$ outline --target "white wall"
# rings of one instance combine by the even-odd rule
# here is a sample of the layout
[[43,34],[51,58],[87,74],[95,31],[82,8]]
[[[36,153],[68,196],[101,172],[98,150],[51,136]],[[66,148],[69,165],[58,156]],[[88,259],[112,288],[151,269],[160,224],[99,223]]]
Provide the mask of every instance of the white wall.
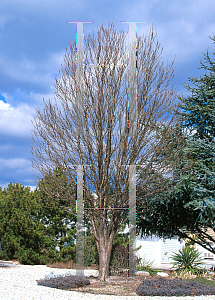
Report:
[[180,239],[176,236],[170,239],[161,239],[161,264],[164,263],[172,263],[172,261],[171,257],[173,254],[178,252],[185,244],[186,243],[182,240],[178,240]]
[[139,235],[137,238],[136,247],[140,246],[141,244],[141,249],[137,251],[137,256],[142,258],[143,260],[147,260],[154,261],[154,266],[157,267],[161,267],[163,263],[164,264],[171,264],[172,262],[170,256],[173,255],[173,252],[178,252],[185,244],[184,240],[179,240],[178,237],[174,237],[170,239],[161,239],[155,236],[150,237],[146,238],[141,238]]
[[210,268],[214,266],[215,266],[215,254],[214,254],[197,244],[195,244],[195,249],[199,250],[200,253],[202,253],[202,258],[204,265],[202,266],[206,268]]
[[154,261],[154,266],[160,266],[161,262],[161,239],[158,238],[154,236],[146,238],[142,238],[139,236],[137,236],[136,247],[139,247],[141,244],[141,249],[137,251],[137,256],[147,261],[147,260]]

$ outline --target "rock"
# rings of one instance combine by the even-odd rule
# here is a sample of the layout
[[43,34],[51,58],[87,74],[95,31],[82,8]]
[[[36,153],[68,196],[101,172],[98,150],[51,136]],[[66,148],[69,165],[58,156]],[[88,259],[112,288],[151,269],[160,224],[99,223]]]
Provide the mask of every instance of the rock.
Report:
[[84,272],[84,275],[87,277],[93,276],[94,277],[98,277],[99,275],[99,271],[97,270],[88,270]]
[[165,277],[170,276],[166,273],[164,272],[157,272],[157,276],[158,275],[162,277]]
[[135,274],[137,276],[150,276],[149,272],[145,271],[136,271]]

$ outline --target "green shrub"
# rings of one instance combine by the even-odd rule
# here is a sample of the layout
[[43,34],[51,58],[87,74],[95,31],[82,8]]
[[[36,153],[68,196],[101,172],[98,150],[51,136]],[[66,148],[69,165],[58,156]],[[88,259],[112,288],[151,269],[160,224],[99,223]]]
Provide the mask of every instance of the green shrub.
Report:
[[[62,240],[64,244],[63,247],[61,244],[61,248],[59,253],[58,251],[58,257],[55,257],[53,252],[53,256],[51,262],[67,262],[68,260],[72,260],[75,264],[76,262],[76,245],[75,245],[73,240],[74,234],[75,233],[71,230],[68,235],[68,236],[62,238]],[[95,239],[92,233],[88,229],[86,237],[85,235],[84,238],[84,265],[87,266],[91,266],[99,263],[99,258],[95,242]],[[51,253],[48,253],[48,256],[51,257]]]
[[30,265],[41,264],[41,263],[43,260],[43,258],[41,262],[41,259],[38,253],[36,253],[31,249],[27,249],[23,247],[20,247],[18,251],[15,253],[15,257],[18,258],[19,262],[22,264],[26,265]]
[[84,265],[87,266],[91,266],[99,263],[99,259],[98,252],[96,247],[95,240],[94,236],[91,234],[86,236],[85,235],[84,253]]
[[[10,183],[3,191],[0,188],[0,235],[2,239],[0,258],[4,260],[17,259],[23,264],[45,264],[51,261],[62,261],[66,255],[74,256],[74,249],[63,249],[60,254],[54,246],[60,246],[61,250],[63,247],[63,237],[67,232],[66,225],[63,224],[63,220],[66,218],[70,220],[69,213],[65,212],[56,205],[52,209],[44,207],[41,194],[37,189],[34,192],[30,191],[30,187],[25,187],[17,183],[15,184]],[[72,230],[69,235],[74,234]]]
[[181,272],[186,273],[190,272],[192,274],[199,274],[202,270],[203,269],[199,266],[203,264],[203,261],[201,259],[201,254],[199,251],[189,247],[184,247],[177,253],[173,253],[175,254],[170,257],[173,259],[173,267],[176,267],[176,272],[180,273]]

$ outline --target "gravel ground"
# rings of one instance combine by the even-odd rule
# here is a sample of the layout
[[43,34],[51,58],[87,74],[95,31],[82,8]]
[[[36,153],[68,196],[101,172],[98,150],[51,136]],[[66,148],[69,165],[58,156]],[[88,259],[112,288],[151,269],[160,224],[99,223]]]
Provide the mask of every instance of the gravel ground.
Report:
[[[53,277],[53,274],[60,274],[62,275],[70,272],[75,275],[75,270],[65,269],[59,269],[47,267],[43,265],[28,266],[22,265],[18,265],[12,264],[10,268],[1,268],[5,265],[11,265],[6,262],[4,265],[0,262],[0,299],[3,300],[72,300],[76,300],[78,299],[87,300],[91,299],[96,300],[105,300],[103,299],[112,300],[122,299],[129,300],[153,300],[163,299],[200,300],[202,299],[207,300],[214,300],[215,296],[177,297],[157,297],[135,296],[121,296],[99,295],[94,295],[86,293],[81,293],[74,291],[65,291],[57,289],[50,288],[42,286],[38,286],[36,280],[40,279],[44,279],[45,276]],[[85,276],[94,275],[95,277],[97,270],[86,270]]]

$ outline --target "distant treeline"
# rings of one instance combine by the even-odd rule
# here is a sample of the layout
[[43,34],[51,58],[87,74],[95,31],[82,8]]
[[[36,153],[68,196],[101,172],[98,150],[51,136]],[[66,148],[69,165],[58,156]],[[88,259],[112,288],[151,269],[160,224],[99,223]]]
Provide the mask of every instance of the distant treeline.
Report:
[[[68,205],[64,191],[67,187],[71,191],[66,182],[63,188],[61,180],[61,192],[57,191],[57,181],[51,182],[46,179],[40,182],[34,191],[29,188],[17,183],[9,183],[8,187],[3,190],[0,187],[0,226],[1,248],[0,259],[5,260],[17,259],[21,264],[46,264],[50,262],[54,262],[72,260],[76,263],[76,247],[75,243],[76,233],[76,223],[75,206],[68,209]],[[89,224],[87,224],[87,232],[85,236],[85,255],[84,259],[85,266],[89,266],[93,264],[98,264],[98,255],[94,237],[91,232]],[[120,245],[127,249],[128,243],[128,234],[117,234],[114,239],[112,254],[112,262],[115,254],[117,255],[118,247]]]
[[[33,192],[29,188],[17,183],[15,184],[10,183],[3,191],[0,187],[0,227],[1,247],[1,251],[0,255],[1,259],[7,260],[17,258],[22,264],[45,264],[50,261],[62,261],[67,257],[75,260],[74,254],[75,252],[74,238],[75,232],[74,215],[72,215],[72,210],[69,211],[57,206],[54,200],[49,199],[50,206],[48,207],[44,205],[43,197],[48,197],[37,187]],[[73,223],[73,228],[68,229],[68,223]],[[70,241],[70,247],[64,247],[65,243]],[[60,251],[56,250],[60,248]]]

